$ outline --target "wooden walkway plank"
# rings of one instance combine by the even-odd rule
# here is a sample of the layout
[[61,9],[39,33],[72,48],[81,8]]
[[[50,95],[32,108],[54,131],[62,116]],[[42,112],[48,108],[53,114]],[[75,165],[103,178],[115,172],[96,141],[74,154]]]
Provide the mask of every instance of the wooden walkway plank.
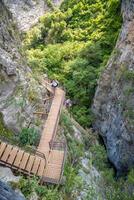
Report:
[[24,151],[20,150],[19,151],[14,162],[14,166],[19,167],[22,157],[24,153]]
[[20,163],[20,167],[19,165],[20,169],[25,169],[25,167],[29,158],[30,154],[28,153],[24,153],[22,159]]
[[30,173],[31,170],[35,159],[35,156],[31,155],[28,162],[26,168],[24,169]]
[[12,164],[13,163],[18,151],[18,148],[13,148],[11,152],[10,151],[10,155],[7,161],[8,164]]
[[53,150],[51,154],[49,159],[49,163],[53,164],[62,165],[62,164],[64,157],[64,152],[62,151],[57,151]]
[[34,174],[36,174],[38,170],[40,163],[41,159],[37,157],[36,157],[34,162],[33,167],[31,172]]
[[49,165],[47,166],[45,171],[43,175],[45,177],[47,177],[58,180],[60,179],[61,168],[59,166],[47,164]]
[[2,142],[0,146],[0,157],[1,157],[7,145],[7,144]]
[[[56,93],[55,95],[55,99],[54,97],[53,102],[56,100],[56,102],[57,103],[53,103],[52,104],[51,107],[49,115],[48,113],[48,118],[46,122],[47,125],[44,128],[41,138],[38,148],[38,150],[42,151],[42,147],[41,149],[42,145],[40,144],[45,143],[41,141],[45,141],[44,140],[46,141],[47,140],[49,141],[55,136],[57,129],[58,125],[57,127],[59,120],[59,111],[61,108],[61,106],[62,100],[59,104],[59,100],[57,97],[57,100],[56,97]],[[63,98],[62,96],[61,100]],[[53,115],[51,113],[52,111]],[[58,89],[57,90],[58,92]]]
[[41,177],[43,174],[45,167],[45,160],[42,160],[42,158],[40,164],[37,175]]
[[6,162],[8,158],[13,147],[14,146],[8,145],[7,146],[5,150],[1,159],[3,162]]

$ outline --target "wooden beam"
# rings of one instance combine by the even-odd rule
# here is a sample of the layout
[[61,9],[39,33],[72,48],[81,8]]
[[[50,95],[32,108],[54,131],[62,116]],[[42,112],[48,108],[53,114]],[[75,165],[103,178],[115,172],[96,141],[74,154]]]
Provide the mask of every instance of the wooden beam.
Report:
[[48,115],[48,113],[40,112],[35,112],[32,114],[43,115]]

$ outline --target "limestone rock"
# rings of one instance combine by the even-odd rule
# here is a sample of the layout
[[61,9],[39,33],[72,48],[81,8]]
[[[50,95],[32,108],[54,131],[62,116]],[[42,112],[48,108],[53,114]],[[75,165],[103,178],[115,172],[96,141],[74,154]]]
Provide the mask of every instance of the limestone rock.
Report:
[[[42,99],[46,96],[47,92],[45,88],[40,85],[38,81],[33,78],[31,70],[28,67],[26,61],[21,52],[22,51],[21,42],[18,32],[18,29],[15,23],[11,13],[6,5],[7,4],[2,3],[5,1],[0,1],[0,113],[2,113],[4,122],[6,126],[14,132],[19,133],[23,127],[28,127],[29,125],[36,128],[41,131],[42,126],[36,126],[37,117],[33,113],[39,110],[45,111],[45,107]],[[7,1],[10,2],[17,2],[15,1]]]
[[125,172],[134,165],[134,0],[123,0],[122,3],[123,25],[116,47],[109,61],[105,70],[102,74],[100,78],[94,100],[93,107],[93,111],[96,117],[94,128],[100,133],[104,140],[107,150],[109,159],[113,163],[119,174]]
[[[30,29],[29,28],[37,23],[40,16],[42,16],[44,14],[50,9],[47,4],[47,0],[46,2],[43,0],[3,0],[5,4],[10,10],[17,22],[20,30],[22,31],[26,31]],[[54,0],[53,2],[54,6],[59,6],[61,2],[61,0]]]
[[11,170],[12,169],[8,169],[10,168],[0,166],[0,178],[2,181],[6,183],[11,182],[15,182],[15,183],[19,182],[20,178],[19,176],[14,176]]
[[[103,188],[103,179],[101,175],[97,170],[91,163],[91,160],[89,158],[91,155],[92,154],[88,152],[85,152],[85,158],[84,156],[81,160],[81,168],[80,168],[78,173],[81,178],[81,179],[83,183],[83,187],[81,191],[77,195],[77,200],[81,200],[85,199],[92,198],[92,200],[106,199],[105,198],[104,192],[102,188]],[[73,192],[76,193],[76,191]]]
[[25,198],[20,195],[12,190],[9,186],[4,183],[0,181],[0,200],[25,200]]

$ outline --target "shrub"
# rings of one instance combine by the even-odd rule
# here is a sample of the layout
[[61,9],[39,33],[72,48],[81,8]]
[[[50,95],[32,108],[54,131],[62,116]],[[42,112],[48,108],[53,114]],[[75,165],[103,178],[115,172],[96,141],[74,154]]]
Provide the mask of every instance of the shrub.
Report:
[[63,189],[66,194],[68,194],[68,196],[71,196],[72,190],[75,190],[77,188],[80,190],[82,186],[82,182],[81,178],[77,175],[77,172],[75,168],[70,165],[70,163],[66,163],[65,167],[64,174],[66,177],[66,184],[64,189]]
[[20,144],[25,145],[36,145],[38,141],[39,137],[39,134],[36,129],[32,128],[23,128],[19,135],[19,140]]
[[99,145],[95,145],[90,148],[90,149],[93,155],[92,157],[93,161],[92,161],[95,166],[100,170],[102,171],[106,169],[108,167],[107,163],[108,165],[107,155],[105,150],[103,146]]
[[58,192],[58,187],[50,186],[43,186],[39,185],[39,182],[37,178],[32,178],[26,179],[22,178],[19,183],[17,187],[19,187],[19,190],[20,188],[23,194],[24,194],[27,199],[29,199],[32,193],[32,192],[36,192],[40,199],[45,200],[62,200],[61,194],[59,190]]
[[60,123],[62,126],[62,128],[63,126],[65,130],[65,134],[71,133],[70,134],[74,132],[73,127],[73,126],[69,117],[66,113],[62,112],[61,115],[60,119]]
[[131,169],[131,170],[128,175],[128,181],[129,183],[134,185],[134,169]]

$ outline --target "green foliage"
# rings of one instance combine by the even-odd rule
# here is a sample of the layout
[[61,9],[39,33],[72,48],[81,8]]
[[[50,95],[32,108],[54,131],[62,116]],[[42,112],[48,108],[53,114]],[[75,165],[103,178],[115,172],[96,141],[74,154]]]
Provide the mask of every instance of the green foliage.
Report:
[[63,84],[67,91],[67,95],[73,100],[74,104],[71,111],[78,122],[85,127],[90,126],[94,118],[90,109],[100,71],[100,69],[104,67],[115,44],[121,24],[120,7],[120,0],[107,0],[109,1],[97,0],[92,1],[90,0],[85,1],[71,0],[64,0],[60,9],[56,9],[52,12],[41,17],[39,25],[29,31],[24,41],[30,66],[32,67],[35,72],[44,73],[48,73],[49,77],[58,79]]
[[[130,191],[129,187],[130,187],[130,189],[133,184],[133,170],[129,173],[127,181],[122,178],[117,181],[114,177],[115,173],[107,158],[107,154],[105,149],[103,145],[97,144],[96,145],[95,139],[92,135],[93,134],[92,132],[88,134],[91,135],[87,139],[87,143],[90,143],[90,147],[89,147],[92,154],[92,157],[90,154],[90,161],[91,165],[95,166],[101,174],[102,178],[102,183],[99,183],[104,185],[104,190],[105,196],[107,200],[116,200],[114,199],[121,200],[119,199],[126,200],[132,200],[134,196],[133,195]],[[79,164],[79,158],[83,156],[82,152],[84,152],[84,146],[74,138],[73,134],[74,134],[72,127],[72,124],[69,117],[66,113],[62,113],[61,120],[61,124],[64,128],[67,140],[68,146],[68,152],[69,152],[67,161],[65,167],[64,176],[65,174],[67,179],[63,190],[67,193],[70,198],[69,194],[77,188],[79,188],[78,191],[81,191],[83,187],[83,184],[81,180],[78,175],[78,171],[81,167]],[[83,200],[87,199],[91,199],[95,196],[96,198],[96,194],[94,188],[90,187],[88,188],[87,189],[87,197]],[[74,199],[76,199],[77,194],[73,194]],[[98,196],[98,199],[102,200],[102,198]],[[89,140],[93,140],[93,141],[89,141]]]
[[116,200],[114,199],[118,200],[122,200],[120,199],[125,200],[133,200],[133,197],[127,193],[121,191],[121,187],[117,186],[119,187],[114,186],[116,187],[109,186],[107,189],[106,194],[106,198],[109,200]]
[[45,2],[46,4],[47,2],[47,6],[52,9],[54,9],[54,7],[52,1],[53,0],[44,0]]
[[78,189],[80,190],[82,186],[82,182],[80,178],[77,174],[75,168],[74,168],[69,164],[71,163],[67,163],[67,164],[65,167],[64,173],[66,176],[66,184],[63,186],[54,186],[50,185],[44,186],[39,185],[39,182],[37,178],[30,178],[28,179],[22,178],[19,183],[14,184],[14,183],[11,184],[14,189],[17,188],[19,188],[28,200],[32,193],[32,192],[36,192],[40,199],[43,200],[62,200],[67,198],[70,199],[71,194],[74,189]]
[[[112,178],[108,180],[110,181],[105,183],[106,185],[105,184],[106,189],[106,193],[105,194],[107,199],[110,200],[122,200],[120,199],[125,200],[133,200],[134,196],[134,194],[131,194],[133,193],[129,191],[131,191],[129,187],[131,187],[129,183],[127,182],[129,181],[126,181],[122,179],[121,179],[117,181],[116,181]],[[106,175],[106,180],[107,178],[107,176],[108,172]]]
[[74,133],[74,131],[72,123],[70,120],[69,116],[65,113],[63,111],[60,119],[61,126],[64,128],[64,133],[67,139],[68,149],[69,151],[68,160],[71,164],[72,166],[76,166],[78,164],[79,158],[83,156],[84,150],[84,144],[81,143],[72,137],[72,136]]
[[130,81],[130,80],[134,81],[134,72],[132,71],[126,70],[124,74],[125,79]]
[[63,112],[61,113],[60,122],[61,125],[64,129],[66,137],[68,133],[69,134],[74,133],[73,126],[72,128],[72,123],[68,115],[67,115]]
[[128,182],[133,185],[134,185],[134,169],[131,169],[131,170],[128,175]]
[[36,102],[38,99],[38,95],[36,91],[32,89],[31,88],[28,92],[28,100],[31,102]]
[[[48,73],[50,78],[58,79],[66,89],[68,97],[72,99],[74,104],[71,110],[76,120],[85,127],[90,126],[94,118],[94,117],[90,109],[94,95],[99,75],[101,71],[104,67],[115,45],[121,25],[122,20],[120,13],[120,0],[110,0],[106,1],[102,0],[64,0],[60,9],[56,9],[52,12],[41,17],[39,25],[30,30],[25,39],[24,42],[29,63],[35,73]],[[81,181],[78,176],[79,162],[79,158],[83,156],[84,148],[82,144],[81,144],[72,137],[73,129],[70,119],[66,116],[62,115],[61,121],[68,143],[68,147],[69,153],[67,163],[65,167],[66,183],[65,187],[57,188],[41,187],[36,190],[40,195],[41,199],[60,199],[59,194],[65,199],[66,195],[70,197],[73,188],[77,187],[81,188]],[[116,182],[113,177],[113,170],[109,167],[105,149],[99,145],[91,146],[92,155],[92,162],[102,173],[104,177],[106,192],[105,196],[109,200],[121,199],[126,200],[127,195],[129,200],[132,199],[128,193],[124,188],[129,184],[123,180]],[[117,75],[118,82],[123,78],[122,76],[125,71],[125,67],[123,65]],[[123,76],[127,79],[133,79],[133,74],[128,73]],[[90,189],[88,199],[92,199],[93,191]],[[118,53],[120,52],[114,52],[114,55]],[[124,183],[125,187],[121,187]]]
[[72,191],[76,189],[79,189],[79,191],[82,187],[82,182],[81,178],[77,175],[77,171],[74,167],[69,164],[71,163],[66,163],[64,171],[64,175],[66,176],[66,184],[64,188],[63,189],[64,193],[68,195],[69,196],[71,196]]
[[14,136],[13,132],[6,127],[4,123],[2,114],[0,112],[0,137],[7,139],[12,140]]
[[[125,178],[121,178],[117,180],[114,177],[114,171],[112,167],[110,166],[108,161],[106,152],[104,148],[104,146],[98,145],[93,145],[90,149],[92,153],[92,161],[93,165],[95,165],[98,170],[101,171],[101,174],[103,178],[103,183],[105,192],[105,196],[107,200],[133,200],[134,196],[133,192],[129,189],[132,187],[133,187],[134,179],[134,174],[133,170],[131,170],[128,176],[128,179],[126,180],[123,179]],[[89,192],[93,192],[92,190]]]
[[39,137],[39,135],[37,131],[38,130],[36,130],[33,128],[23,128],[19,135],[19,141],[21,145],[36,145],[38,141]]
[[61,193],[58,191],[58,187],[50,186],[43,186],[39,185],[39,181],[35,178],[31,178],[27,179],[22,178],[17,186],[20,190],[21,188],[22,193],[29,199],[32,193],[32,192],[36,192],[40,199],[45,200],[62,200]]
[[[70,116],[63,112],[60,121],[65,133],[68,145],[68,154],[67,159],[64,170],[64,175],[66,178],[65,185],[55,186],[49,185],[43,186],[39,185],[39,182],[37,178],[32,178],[26,179],[22,178],[18,184],[12,184],[12,187],[21,189],[28,200],[33,192],[36,192],[41,200],[62,200],[69,199],[73,200],[78,198],[79,192],[86,190],[87,196],[82,199],[85,200],[89,200],[96,197],[96,192],[92,186],[87,188],[86,189],[84,183],[81,178],[78,174],[79,170],[81,167],[79,163],[80,159],[83,155],[82,154],[84,151],[84,147],[81,142],[78,142],[74,135],[73,125],[69,117]],[[90,142],[90,150],[92,153],[92,157],[90,154],[90,161],[91,167],[93,163],[93,165],[98,169],[101,174],[101,180],[99,184],[101,185],[100,189],[103,186],[104,195],[107,200],[133,200],[134,196],[131,189],[133,187],[134,179],[134,170],[132,169],[129,174],[127,181],[122,178],[117,181],[114,177],[114,173],[113,168],[109,165],[106,152],[104,146],[95,143],[92,135],[87,139],[93,140],[88,142]],[[104,199],[100,197],[98,192],[97,198],[101,200]],[[76,158],[75,163],[73,158]],[[89,134],[93,134],[91,131]]]
[[98,169],[99,170],[105,170],[103,169],[107,168],[108,161],[107,160],[107,155],[105,150],[103,146],[99,145],[93,145],[90,149],[93,155],[92,157],[92,161],[93,165],[95,165]]

